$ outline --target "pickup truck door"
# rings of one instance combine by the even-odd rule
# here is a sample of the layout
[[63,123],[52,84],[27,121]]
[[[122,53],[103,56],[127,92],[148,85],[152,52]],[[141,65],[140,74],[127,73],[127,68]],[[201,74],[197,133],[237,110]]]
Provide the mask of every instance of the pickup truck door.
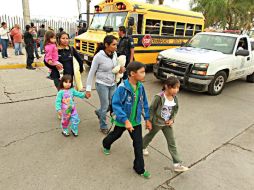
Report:
[[[231,78],[232,80],[240,78],[247,75],[247,74],[250,69],[252,61],[252,54],[250,44],[247,39],[246,37],[239,39],[237,43],[236,44],[244,43],[242,44],[244,45],[238,46],[240,45],[236,45],[233,56],[234,56],[234,63],[232,67],[232,74]],[[236,56],[235,54],[238,49],[244,49],[249,51],[249,56]]]

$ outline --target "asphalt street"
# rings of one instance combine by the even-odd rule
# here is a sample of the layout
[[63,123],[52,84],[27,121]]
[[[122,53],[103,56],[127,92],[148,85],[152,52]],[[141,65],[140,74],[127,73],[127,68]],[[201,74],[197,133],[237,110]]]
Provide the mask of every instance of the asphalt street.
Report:
[[[150,153],[145,159],[146,168],[151,172],[152,178],[147,181],[133,172],[132,165],[134,156],[131,140],[127,131],[112,147],[111,155],[105,156],[101,150],[101,143],[104,136],[99,130],[98,120],[94,112],[95,108],[99,106],[99,99],[96,91],[92,90],[92,98],[88,100],[76,99],[78,112],[81,119],[79,136],[66,138],[61,135],[60,122],[57,118],[54,106],[56,91],[51,80],[46,79],[47,68],[39,68],[35,71],[23,69],[0,70],[0,190],[7,190],[63,190],[67,189],[78,190],[88,189],[117,190],[122,189],[139,190],[156,189],[185,190],[254,190],[254,184],[254,98],[254,84],[248,83],[243,79],[228,83],[220,96],[210,96],[206,93],[199,93],[186,90],[181,90],[178,96],[179,98],[180,109],[175,122],[174,129],[178,150],[185,165],[189,166],[190,170],[184,173],[176,173],[172,171],[172,160],[167,150],[166,140],[161,132],[157,135],[148,148]],[[144,84],[150,102],[153,96],[161,90],[161,82],[154,78],[153,73],[148,73]],[[84,85],[88,71],[82,75]],[[148,132],[143,128],[143,135]]]

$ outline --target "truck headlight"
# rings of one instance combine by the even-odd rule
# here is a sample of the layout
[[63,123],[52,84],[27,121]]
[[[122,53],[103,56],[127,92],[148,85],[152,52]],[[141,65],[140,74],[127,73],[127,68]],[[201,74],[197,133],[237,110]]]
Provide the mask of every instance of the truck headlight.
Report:
[[195,63],[192,69],[191,73],[194,74],[199,75],[203,75],[203,76],[207,74],[207,70],[209,66],[209,64],[203,63]]
[[76,40],[76,41],[75,45],[76,49],[80,49],[81,44],[80,41],[81,40]]
[[194,66],[194,68],[201,69],[206,69],[206,71],[209,66],[209,64],[205,63],[195,63]]
[[158,65],[163,57],[161,54],[159,54],[156,61],[156,65],[157,63]]

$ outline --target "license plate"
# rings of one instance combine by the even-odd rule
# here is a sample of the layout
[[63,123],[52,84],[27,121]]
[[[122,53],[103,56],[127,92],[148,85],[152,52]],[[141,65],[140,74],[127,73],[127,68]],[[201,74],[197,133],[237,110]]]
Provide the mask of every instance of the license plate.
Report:
[[165,74],[167,78],[172,77],[176,77],[174,74],[170,73],[165,73],[164,71],[164,75]]
[[88,56],[86,55],[84,55],[84,60],[88,60]]

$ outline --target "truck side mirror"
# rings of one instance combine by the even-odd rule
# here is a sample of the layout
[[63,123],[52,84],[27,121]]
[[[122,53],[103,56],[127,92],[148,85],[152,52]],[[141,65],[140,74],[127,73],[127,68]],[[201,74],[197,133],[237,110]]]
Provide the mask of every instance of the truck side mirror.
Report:
[[129,17],[128,20],[128,26],[134,26],[134,17]]
[[237,56],[249,56],[249,51],[247,50],[237,50],[235,54]]

